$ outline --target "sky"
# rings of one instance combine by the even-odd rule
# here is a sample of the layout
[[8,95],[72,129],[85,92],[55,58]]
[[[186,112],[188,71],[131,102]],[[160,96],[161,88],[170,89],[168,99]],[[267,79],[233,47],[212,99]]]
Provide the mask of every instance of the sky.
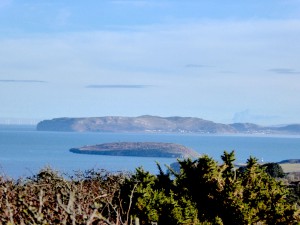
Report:
[[146,0],[90,0],[86,1],[56,0],[0,0],[0,122],[15,121],[35,121],[60,117],[131,116],[149,115],[197,117],[221,123],[248,122],[264,125],[274,125],[300,122],[300,0]]

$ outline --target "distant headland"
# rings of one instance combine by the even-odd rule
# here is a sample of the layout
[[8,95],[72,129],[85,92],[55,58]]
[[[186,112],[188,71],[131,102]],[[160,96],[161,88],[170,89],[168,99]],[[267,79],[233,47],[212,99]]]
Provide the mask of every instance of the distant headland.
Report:
[[57,118],[49,120],[43,120],[37,124],[37,131],[57,131],[80,132],[141,132],[164,133],[190,133],[213,134],[300,134],[300,124],[293,124],[281,126],[262,126],[251,123],[237,123],[229,124],[215,123],[215,122],[194,117],[163,117],[144,115],[146,116],[132,117],[109,116],[101,117],[69,118]]
[[196,158],[200,156],[200,154],[193,150],[186,147],[182,145],[172,143],[150,142],[116,142],[112,143],[106,143],[97,145],[85,146],[78,148],[73,148],[69,150],[74,153],[85,154],[109,155],[116,156],[126,156],[149,157],[156,157],[179,158]]

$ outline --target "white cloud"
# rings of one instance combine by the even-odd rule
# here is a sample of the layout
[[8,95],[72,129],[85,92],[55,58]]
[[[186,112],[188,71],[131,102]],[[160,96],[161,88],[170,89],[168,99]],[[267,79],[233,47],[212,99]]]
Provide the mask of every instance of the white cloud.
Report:
[[[156,25],[119,30],[69,33],[50,35],[33,35],[26,37],[0,40],[0,47],[3,54],[0,55],[0,80],[46,80],[50,83],[44,88],[47,92],[40,94],[33,91],[31,97],[33,102],[41,102],[41,98],[51,98],[52,107],[60,107],[61,112],[81,104],[75,102],[80,99],[86,110],[92,104],[95,111],[104,108],[108,114],[116,109],[117,104],[128,105],[125,112],[139,114],[148,114],[147,110],[152,110],[153,114],[160,115],[165,114],[182,115],[181,111],[188,115],[197,116],[220,121],[225,118],[232,118],[233,113],[245,108],[251,109],[259,115],[286,115],[285,119],[298,117],[300,110],[298,102],[300,97],[300,76],[280,76],[270,73],[269,68],[291,68],[295,71],[300,71],[298,60],[300,49],[299,43],[300,31],[300,21],[295,20],[269,21],[231,21],[202,21],[198,23],[191,23],[168,25]],[[152,85],[156,88],[141,88],[138,95],[123,89],[112,92],[106,87],[96,91],[83,87],[94,84],[108,85],[113,84],[141,84]],[[16,93],[10,93],[12,89],[6,90],[1,87],[2,92],[15,98],[23,93],[21,89]],[[101,99],[107,107],[97,106],[95,99]],[[197,69],[187,69],[185,65],[197,65]],[[55,106],[60,96],[65,96],[65,100],[60,98],[61,105]],[[255,115],[251,119],[261,120]],[[200,69],[199,65],[209,65]],[[221,71],[230,71],[233,73],[225,73]]]
[[[297,44],[300,34],[300,21],[251,21],[241,22],[229,21],[223,22],[207,21],[197,24],[189,24],[174,26],[154,26],[138,28],[134,31],[100,31],[80,33],[71,33],[46,36],[33,36],[28,38],[0,40],[1,50],[6,53],[0,56],[1,71],[5,69],[13,71],[22,70],[40,73],[42,69],[46,75],[54,71],[52,78],[64,76],[64,72],[68,72],[75,76],[86,72],[85,77],[95,78],[97,73],[109,73],[113,81],[115,75],[118,79],[123,74],[127,76],[131,73],[135,77],[138,73],[155,74],[159,76],[182,76],[184,80],[188,77],[197,76],[205,77],[210,76],[230,77],[247,76],[255,76],[260,77],[268,72],[268,68],[294,68],[295,71],[299,71],[298,61],[300,49]],[[187,70],[183,65],[210,65],[194,70]],[[229,75],[221,71],[230,71],[236,73]]]

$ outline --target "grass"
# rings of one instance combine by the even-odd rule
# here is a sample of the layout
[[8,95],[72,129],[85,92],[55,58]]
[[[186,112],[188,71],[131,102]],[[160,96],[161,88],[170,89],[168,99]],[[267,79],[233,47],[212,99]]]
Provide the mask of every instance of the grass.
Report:
[[298,172],[300,172],[300,163],[283,163],[285,164],[280,164],[280,165],[285,173]]

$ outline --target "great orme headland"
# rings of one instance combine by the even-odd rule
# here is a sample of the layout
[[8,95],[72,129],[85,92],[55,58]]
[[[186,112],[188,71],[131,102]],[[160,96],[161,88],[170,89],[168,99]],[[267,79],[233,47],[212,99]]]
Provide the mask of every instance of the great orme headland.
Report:
[[37,131],[54,131],[89,132],[131,132],[176,133],[190,133],[213,134],[300,134],[300,124],[293,124],[281,126],[262,126],[251,123],[237,123],[229,124],[215,123],[215,122],[194,117],[181,117],[177,116],[171,117],[164,117],[145,115],[144,116],[132,117],[111,116],[99,117],[69,118],[58,118],[42,121],[37,124]]

